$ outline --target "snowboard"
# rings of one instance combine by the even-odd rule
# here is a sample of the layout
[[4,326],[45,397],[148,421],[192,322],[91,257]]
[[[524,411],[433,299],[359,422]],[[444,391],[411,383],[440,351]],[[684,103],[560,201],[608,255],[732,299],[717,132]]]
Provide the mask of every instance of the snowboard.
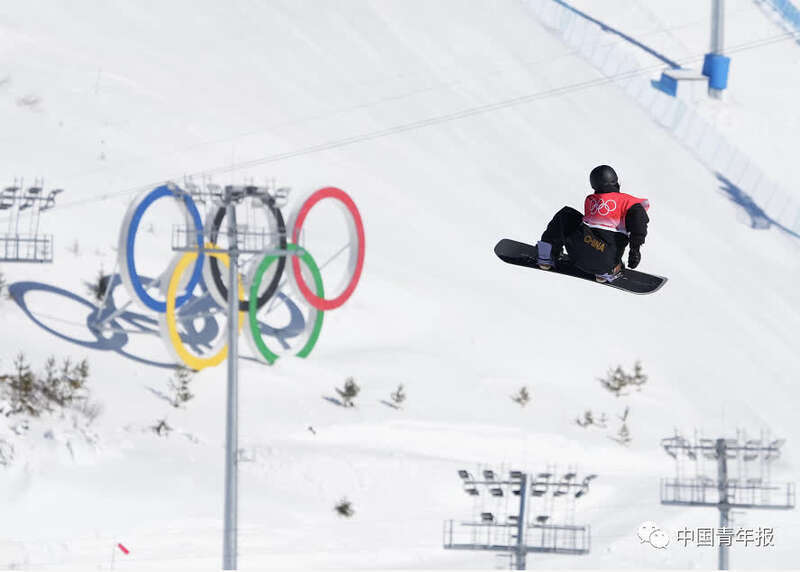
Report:
[[532,268],[545,272],[561,274],[587,280],[597,284],[614,288],[641,295],[650,294],[657,291],[667,282],[667,278],[638,271],[624,267],[619,276],[611,282],[597,282],[594,275],[575,267],[565,255],[558,259],[554,267],[546,271],[540,270],[536,262],[537,254],[536,246],[508,239],[501,239],[494,248],[495,254],[506,263]]

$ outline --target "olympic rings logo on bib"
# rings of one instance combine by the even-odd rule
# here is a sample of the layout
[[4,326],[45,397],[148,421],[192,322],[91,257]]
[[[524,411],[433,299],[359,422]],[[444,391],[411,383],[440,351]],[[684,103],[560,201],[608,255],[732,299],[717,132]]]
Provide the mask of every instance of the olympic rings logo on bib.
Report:
[[[272,198],[256,205],[248,215],[258,212],[266,229],[262,234],[269,237],[269,242],[248,260],[240,260],[237,327],[244,331],[252,351],[260,361],[271,364],[288,352],[306,358],[316,345],[322,328],[324,312],[341,307],[353,294],[362,274],[365,254],[365,234],[361,216],[352,198],[338,187],[325,187],[314,192],[298,204],[287,225],[280,209]],[[226,209],[217,205],[208,207],[204,223],[195,198],[204,203],[200,196],[183,190],[173,183],[167,183],[142,194],[131,203],[122,224],[118,242],[118,263],[121,281],[132,300],[157,314],[162,339],[175,360],[195,370],[217,365],[227,358],[227,343],[217,318],[227,319],[224,312],[229,294],[225,280],[228,256],[220,251],[217,241],[226,233],[222,230]],[[144,258],[153,258],[152,237],[142,237],[143,217],[154,207],[170,203],[175,207],[186,236],[194,248],[173,254],[167,268],[155,279],[143,279]],[[347,244],[321,266],[303,242],[310,212],[323,201],[335,204],[344,215],[347,228]],[[322,268],[348,249],[342,284],[332,288],[323,284]],[[267,323],[277,308],[283,308],[289,323],[276,327]],[[202,329],[202,339],[214,342],[196,343],[198,326]],[[176,232],[173,228],[173,247]]]
[[597,214],[601,216],[606,216],[615,211],[617,207],[616,201],[612,199],[606,200],[592,197],[590,200],[590,214],[592,215]]

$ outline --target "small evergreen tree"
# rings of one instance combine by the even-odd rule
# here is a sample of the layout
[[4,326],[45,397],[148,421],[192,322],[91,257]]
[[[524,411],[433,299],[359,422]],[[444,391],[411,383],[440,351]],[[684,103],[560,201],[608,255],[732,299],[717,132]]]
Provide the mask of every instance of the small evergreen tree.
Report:
[[15,372],[9,376],[5,376],[9,395],[10,408],[8,414],[27,414],[33,416],[39,416],[42,409],[40,400],[37,389],[36,379],[24,355],[21,351],[14,360],[14,364]]
[[63,406],[69,397],[70,391],[65,379],[58,374],[55,357],[51,356],[45,361],[45,374],[42,383],[42,392],[50,402]]
[[352,503],[345,497],[340,500],[338,504],[335,505],[334,509],[340,516],[344,517],[349,518],[353,516],[355,512],[353,508]]
[[589,426],[594,424],[594,418],[593,414],[590,410],[586,410],[583,415],[582,420],[580,417],[576,418],[575,423],[581,427],[585,428]]
[[628,386],[635,387],[638,392],[647,381],[648,377],[644,373],[640,361],[636,361],[634,367],[634,371],[632,374],[628,373],[619,365],[614,369],[608,371],[605,377],[598,379],[603,386],[617,397],[624,395],[623,390]]
[[637,391],[640,391],[642,386],[648,381],[648,377],[644,374],[642,366],[640,361],[636,361],[634,367],[634,371],[633,375],[629,377],[628,385],[635,387]]
[[361,388],[356,383],[353,377],[348,377],[345,381],[344,388],[342,389],[336,388],[336,392],[341,396],[344,407],[350,407],[354,406],[353,400],[358,394]]
[[530,396],[527,387],[523,386],[516,395],[515,395],[510,398],[524,408],[530,400]]
[[56,365],[55,358],[51,357],[46,361],[43,376],[35,374],[21,352],[14,361],[15,371],[10,374],[0,375],[0,395],[9,405],[3,409],[6,416],[24,414],[36,417],[43,413],[65,408],[72,408],[79,412],[91,413],[95,418],[101,410],[97,404],[87,404],[88,394],[85,386],[89,375],[88,361],[84,359],[76,364],[67,358],[60,367]]
[[66,358],[62,363],[61,374],[65,384],[69,387],[69,393],[65,401],[65,406],[79,402],[85,401],[88,397],[86,389],[86,385],[89,375],[89,365],[86,359],[76,363],[72,363],[70,359]]
[[607,416],[603,411],[598,418],[591,410],[586,410],[583,415],[583,417],[577,417],[574,422],[581,427],[585,428],[589,426],[595,426],[601,428],[605,428],[607,423]]
[[159,436],[168,437],[173,428],[167,423],[166,419],[161,419],[156,422],[156,424],[150,428]]
[[101,302],[105,295],[107,287],[111,277],[107,275],[105,275],[101,266],[93,282],[85,282],[89,294],[94,301]]
[[618,432],[616,437],[610,437],[622,445],[627,446],[632,440],[629,430],[626,423],[623,423]]
[[170,403],[176,408],[182,407],[180,406],[186,403],[194,397],[189,388],[189,385],[193,378],[193,370],[183,365],[181,365],[176,368],[174,376],[169,378],[168,383],[171,392]]
[[390,394],[392,401],[398,406],[405,401],[406,397],[403,384],[399,384],[399,385],[396,391]]
[[620,396],[627,383],[626,376],[620,365],[615,368],[614,370],[609,370],[604,378],[600,378],[599,380],[603,387],[613,393],[616,397],[620,397]]
[[45,376],[38,381],[39,389],[46,402],[48,410],[52,410],[53,406],[64,407],[70,406],[79,402],[86,401],[87,397],[85,387],[89,374],[88,361],[85,359],[75,364],[68,358],[63,361],[61,367],[57,368],[55,358],[51,356],[45,363]]

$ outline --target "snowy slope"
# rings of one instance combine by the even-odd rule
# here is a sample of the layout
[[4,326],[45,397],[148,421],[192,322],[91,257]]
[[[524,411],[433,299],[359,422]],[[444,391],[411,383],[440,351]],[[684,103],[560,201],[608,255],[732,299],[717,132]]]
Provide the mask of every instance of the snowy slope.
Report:
[[[800,326],[797,241],[777,230],[758,231],[740,222],[736,206],[720,193],[718,181],[612,84],[582,89],[315,153],[234,169],[239,164],[595,79],[600,76],[516,2],[348,3],[336,6],[309,2],[127,2],[114,5],[89,0],[68,5],[34,2],[0,9],[0,125],[6,178],[39,176],[67,190],[60,205],[41,224],[57,236],[57,262],[48,267],[2,266],[7,281],[36,280],[79,293],[100,268],[112,269],[118,229],[132,192],[169,178],[216,169],[219,183],[271,176],[300,193],[333,183],[354,196],[366,223],[368,261],[353,301],[327,316],[319,344],[309,360],[286,359],[270,368],[242,359],[241,444],[251,461],[241,464],[241,567],[435,568],[495,566],[494,556],[441,549],[442,520],[470,518],[471,500],[460,491],[455,469],[487,462],[537,470],[554,463],[600,474],[575,519],[592,524],[593,552],[585,557],[530,557],[530,567],[712,567],[716,552],[673,547],[661,552],[639,544],[633,533],[644,519],[672,528],[716,525],[715,511],[660,507],[657,479],[673,474],[672,462],[657,445],[676,428],[716,433],[766,429],[788,441],[774,476],[780,481],[795,479],[800,461],[800,435],[794,409],[800,364],[793,337]],[[23,349],[37,366],[50,354],[90,358],[93,393],[106,409],[94,426],[99,445],[84,445],[54,420],[33,423],[15,465],[0,473],[0,566],[73,567],[108,565],[113,542],[124,541],[133,552],[116,566],[136,568],[218,567],[221,542],[224,367],[200,372],[188,410],[174,413],[147,388],[163,388],[169,373],[108,352],[90,351],[45,333],[8,300],[2,300],[1,368]],[[652,223],[641,268],[671,277],[656,296],[641,297],[502,265],[490,250],[500,236],[535,241],[550,215],[564,204],[578,205],[587,191],[587,170],[603,161],[618,167],[625,191],[650,198]],[[761,115],[769,131],[733,130],[729,134],[742,149],[791,149],[795,138],[777,113],[798,121],[787,98],[767,107],[761,77],[736,70],[737,98],[726,113],[744,125]],[[587,408],[618,414],[623,407],[594,380],[617,362],[627,366],[641,358],[651,382],[629,399],[633,444],[627,449],[572,422]],[[736,567],[793,566],[800,531],[795,514],[749,512],[744,523],[778,528],[772,551],[738,550],[731,557]],[[37,292],[29,303],[45,323],[87,338],[86,309]],[[363,386],[357,409],[342,409],[323,399],[350,374]],[[130,351],[158,362],[169,358],[158,339],[136,339]],[[401,382],[408,388],[408,404],[397,412],[380,403]],[[687,6],[669,25],[707,19],[706,7]],[[177,431],[161,440],[146,429],[165,414]],[[331,508],[344,495],[355,503],[354,519],[338,519]],[[150,256],[151,268],[167,262],[169,218],[163,217],[164,252]],[[523,410],[508,397],[527,384],[534,400]],[[782,177],[791,171],[791,156],[762,164]],[[608,17],[631,18],[625,3],[607,2]],[[669,2],[646,3],[666,21]],[[41,99],[33,108],[17,103],[26,94]],[[78,240],[80,256],[67,249]],[[53,424],[55,439],[42,436]]]
[[[800,42],[788,35],[789,31],[777,13],[764,2],[749,0],[731,0],[725,3],[724,46],[732,52],[729,85],[723,103],[706,97],[704,84],[682,84],[678,92],[689,97],[700,112],[718,129],[727,134],[762,168],[785,189],[796,192],[800,179],[792,164],[793,150],[791,145],[800,127],[798,123],[797,102],[800,95],[800,82],[795,71],[800,60]],[[710,44],[711,8],[705,9],[690,0],[659,2],[609,0],[601,3],[577,0],[569,4],[623,31],[657,52],[679,62],[696,61],[684,66],[699,70],[703,60],[697,61],[697,56],[708,52]],[[654,65],[659,61],[641,50],[636,53],[644,65]],[[766,43],[753,50],[746,47]],[[657,80],[659,74],[656,70],[652,75]]]

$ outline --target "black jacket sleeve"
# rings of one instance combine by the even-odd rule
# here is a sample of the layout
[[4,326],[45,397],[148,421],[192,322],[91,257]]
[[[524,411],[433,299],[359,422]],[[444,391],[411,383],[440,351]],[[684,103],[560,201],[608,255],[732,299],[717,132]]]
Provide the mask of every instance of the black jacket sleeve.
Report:
[[625,218],[626,229],[630,234],[630,248],[637,249],[645,242],[645,238],[647,234],[647,226],[649,222],[649,218],[645,209],[641,204],[636,204],[629,208]]

